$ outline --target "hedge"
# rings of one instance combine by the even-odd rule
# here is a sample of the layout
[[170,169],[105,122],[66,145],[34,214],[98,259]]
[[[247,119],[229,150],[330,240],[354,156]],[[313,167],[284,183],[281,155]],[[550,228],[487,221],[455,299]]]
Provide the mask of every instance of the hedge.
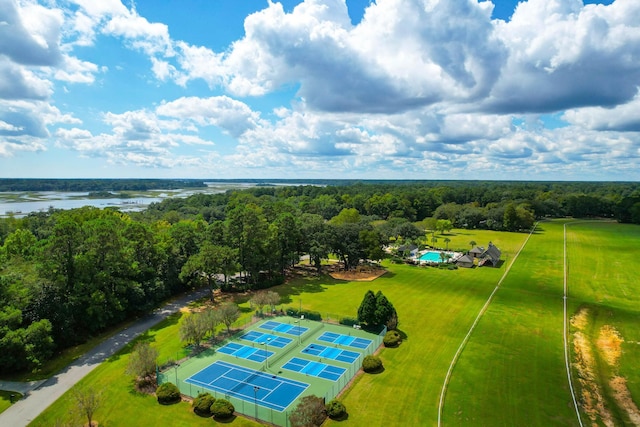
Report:
[[302,315],[307,319],[317,321],[321,321],[322,319],[321,313],[320,313],[316,311],[311,311],[303,310],[301,311],[290,308],[287,308],[286,313],[288,316],[300,318],[301,314]]
[[348,326],[358,325],[360,323],[357,318],[345,317],[346,318],[341,318],[339,321],[340,324]]
[[375,373],[383,371],[383,365],[381,360],[379,357],[372,355],[368,355],[363,359],[362,368],[365,372],[370,373]]
[[235,411],[234,406],[228,401],[224,399],[218,399],[210,406],[210,411],[215,418],[220,419],[225,419],[231,417]]
[[193,400],[192,405],[194,412],[199,415],[204,417],[208,417],[212,415],[210,409],[216,400],[210,393],[201,393]]
[[162,404],[170,404],[179,402],[181,399],[181,395],[179,390],[177,386],[172,383],[168,382],[160,385],[156,390],[156,394],[158,402]]

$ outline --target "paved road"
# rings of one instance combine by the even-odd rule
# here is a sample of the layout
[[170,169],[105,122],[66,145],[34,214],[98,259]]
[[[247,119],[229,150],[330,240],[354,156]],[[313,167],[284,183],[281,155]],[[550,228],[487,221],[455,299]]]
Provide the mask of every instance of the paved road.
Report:
[[[26,426],[43,411],[53,403],[74,385],[109,357],[115,353],[136,337],[195,299],[208,295],[208,289],[202,289],[184,296],[155,311],[97,346],[54,376],[43,382],[22,388],[14,391],[24,390],[27,396],[0,414],[0,426],[22,427]],[[3,383],[7,385],[16,383]],[[34,385],[35,389],[29,390]]]

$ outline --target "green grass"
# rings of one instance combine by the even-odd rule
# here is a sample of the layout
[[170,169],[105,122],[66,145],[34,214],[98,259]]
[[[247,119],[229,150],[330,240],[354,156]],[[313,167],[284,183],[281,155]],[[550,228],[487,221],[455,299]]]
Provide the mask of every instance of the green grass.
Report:
[[0,414],[12,405],[11,399],[11,395],[13,395],[13,402],[15,402],[23,397],[20,393],[19,393],[11,391],[0,390]]
[[562,252],[563,248],[562,226],[558,223],[544,223],[537,234],[532,236],[479,323],[453,371],[443,413],[443,425],[519,425],[562,426],[577,425],[577,418],[569,405],[571,401],[563,361],[563,310],[562,306],[563,278]]
[[[453,371],[443,411],[443,425],[499,425],[558,426],[578,425],[571,404],[564,368],[562,341],[563,221],[541,224],[541,231],[533,236],[513,267],[470,339]],[[340,422],[329,421],[326,425],[373,426],[402,425],[436,425],[440,391],[450,362],[476,316],[507,267],[450,270],[387,264],[388,273],[373,282],[346,282],[332,279],[327,276],[299,278],[273,289],[283,296],[283,305],[317,311],[325,317],[354,317],[365,291],[382,290],[399,312],[399,328],[406,337],[400,348],[382,350],[380,354],[386,371],[375,375],[359,375],[341,397],[349,413],[348,420]],[[569,288],[571,313],[585,304],[593,309],[593,331],[605,323],[615,326],[625,339],[619,372],[627,378],[632,397],[640,398],[640,326],[637,321],[640,295],[637,284],[640,268],[634,260],[640,235],[640,227],[614,224],[575,224],[569,226]],[[102,388],[109,401],[95,417],[104,425],[130,425],[132,413],[151,424],[183,426],[212,422],[193,416],[186,404],[162,408],[152,398],[133,393],[130,378],[123,376],[129,349],[99,367],[80,384]],[[485,247],[490,240],[501,249],[508,265],[527,235],[508,233],[455,231],[449,234],[451,248],[469,247],[470,239]],[[161,349],[161,358],[175,358],[183,349],[177,337],[179,315],[152,330],[147,336]],[[73,406],[71,399],[65,395],[32,424],[50,425],[67,416]],[[238,418],[232,425],[251,425],[250,421]],[[625,422],[624,415],[615,410],[616,421]],[[247,296],[240,301],[248,316]],[[600,369],[606,375],[612,370]]]
[[[101,391],[103,398],[102,403],[95,416],[101,426],[131,426],[142,420],[148,425],[195,426],[216,424],[210,419],[200,418],[192,413],[189,404],[184,402],[175,405],[165,406],[159,405],[153,396],[138,393],[133,389],[133,378],[124,374],[130,353],[133,346],[129,345],[93,371],[34,420],[30,425],[35,426],[50,426],[59,423],[70,423],[74,426],[81,419],[77,413],[73,393],[74,389],[92,388]],[[176,314],[152,328],[141,338],[151,342],[153,346],[159,349],[161,359],[173,358],[183,350],[178,338],[178,331],[181,314]],[[258,425],[248,420],[239,418],[231,424],[235,426],[253,426]]]
[[590,315],[590,326],[587,332],[592,343],[596,342],[601,326],[608,325],[615,327],[624,339],[618,367],[609,367],[594,347],[594,354],[598,363],[597,380],[605,395],[605,399],[617,424],[631,425],[625,412],[617,406],[607,382],[611,375],[618,374],[626,378],[629,390],[636,403],[640,402],[640,373],[637,368],[640,364],[640,325],[638,321],[640,317],[640,267],[637,262],[638,246],[640,239],[640,227],[636,225],[627,225],[611,223],[576,223],[568,227],[569,263],[570,268],[569,287],[574,311],[581,307],[589,308]]

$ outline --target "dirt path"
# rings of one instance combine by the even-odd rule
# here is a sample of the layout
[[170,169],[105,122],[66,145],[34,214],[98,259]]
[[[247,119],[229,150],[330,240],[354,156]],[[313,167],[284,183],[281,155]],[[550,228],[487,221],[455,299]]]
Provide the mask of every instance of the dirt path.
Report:
[[149,329],[193,300],[207,296],[209,290],[205,289],[190,293],[156,310],[97,346],[77,360],[27,394],[25,398],[10,407],[0,415],[0,426],[22,427],[26,426],[42,412],[100,364],[135,338]]

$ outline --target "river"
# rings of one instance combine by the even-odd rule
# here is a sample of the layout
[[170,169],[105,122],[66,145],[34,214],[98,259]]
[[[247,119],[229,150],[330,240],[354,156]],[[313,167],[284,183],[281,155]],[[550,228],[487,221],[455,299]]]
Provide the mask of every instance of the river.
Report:
[[92,206],[100,208],[114,207],[124,211],[137,211],[144,210],[152,203],[175,197],[184,198],[197,193],[214,194],[236,189],[243,189],[255,187],[256,183],[226,182],[207,182],[207,188],[176,190],[157,190],[142,192],[128,192],[132,196],[128,198],[88,198],[88,192],[0,192],[0,217],[22,217],[34,212],[44,212],[50,209],[72,209],[87,206]]

